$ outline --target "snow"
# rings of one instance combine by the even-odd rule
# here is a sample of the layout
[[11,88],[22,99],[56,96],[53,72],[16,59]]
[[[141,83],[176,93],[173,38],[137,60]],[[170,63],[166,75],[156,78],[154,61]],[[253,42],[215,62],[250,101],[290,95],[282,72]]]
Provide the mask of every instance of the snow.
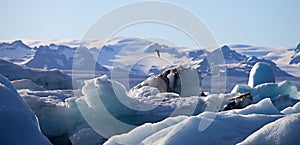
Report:
[[20,63],[21,64],[32,58],[34,55],[34,50],[28,46],[24,44],[21,40],[18,40],[11,43],[9,43],[3,42],[5,43],[0,43],[0,58],[8,61],[12,61],[16,63]]
[[299,44],[295,49],[294,46],[282,47],[264,47],[248,45],[244,45],[242,44],[238,45],[232,44],[233,45],[229,45],[229,47],[241,54],[243,54],[249,56],[254,56],[259,58],[263,58],[274,62],[283,70],[294,76],[300,76],[300,74],[298,70],[299,68],[299,64],[290,64],[291,60],[296,57],[295,54],[299,48]]
[[[160,122],[151,124],[145,124],[134,129],[128,133],[115,136],[109,139],[104,145],[127,144],[170,144],[174,145],[185,144],[235,144],[243,141],[246,137],[266,124],[275,120],[282,117],[282,115],[265,115],[265,111],[269,109],[272,105],[269,100],[264,101],[264,99],[262,103],[250,108],[245,108],[245,111],[240,111],[247,115],[238,114],[240,112],[233,111],[219,112],[221,113],[205,112],[200,114],[196,116],[184,116],[172,117]],[[210,120],[212,120],[210,126],[202,131],[199,130],[200,125]],[[215,115],[214,119],[210,118]],[[272,111],[267,112],[272,114]],[[275,113],[278,114],[278,111]]]
[[275,78],[274,73],[270,65],[265,63],[263,63],[259,62],[261,63],[256,63],[253,67],[250,72],[249,77],[248,85],[252,88],[260,84],[267,83],[273,83],[275,82]]
[[290,145],[294,144],[299,144],[300,140],[299,136],[300,124],[300,115],[299,113],[291,115],[287,115],[287,116],[277,120],[264,126],[254,133],[252,134],[243,141],[237,145],[243,145],[262,144],[260,145],[266,144],[264,145],[272,144],[281,145],[285,144]]
[[39,124],[36,116],[30,109],[22,99],[16,92],[16,90],[11,87],[12,85],[2,76],[0,76],[1,83],[0,84],[0,107],[1,105],[0,114],[0,120],[1,124],[0,128],[1,132],[0,137],[0,144],[32,144],[47,145],[51,144],[47,138],[42,134],[39,128]]

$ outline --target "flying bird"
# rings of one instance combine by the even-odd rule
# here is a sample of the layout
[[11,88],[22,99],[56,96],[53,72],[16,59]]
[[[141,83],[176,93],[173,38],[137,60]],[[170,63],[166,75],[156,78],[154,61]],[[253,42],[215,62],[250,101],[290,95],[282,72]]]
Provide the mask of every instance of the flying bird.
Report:
[[157,53],[158,57],[160,57],[160,50],[157,49],[153,50]]

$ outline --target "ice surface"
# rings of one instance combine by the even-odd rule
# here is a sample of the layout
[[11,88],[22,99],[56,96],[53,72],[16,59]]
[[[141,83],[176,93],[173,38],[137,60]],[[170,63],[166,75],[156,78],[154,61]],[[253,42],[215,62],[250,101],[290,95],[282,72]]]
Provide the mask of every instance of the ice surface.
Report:
[[71,94],[68,95],[67,93],[60,90],[44,91],[40,91],[20,90],[19,92],[24,100],[36,114],[39,119],[42,132],[48,137],[66,136],[71,135],[77,129],[77,125],[85,124],[77,107],[76,102],[76,98],[71,96]]
[[248,85],[252,88],[260,84],[267,83],[273,83],[275,82],[275,78],[274,73],[271,66],[269,64],[260,62],[258,63],[256,63],[252,68],[250,72],[249,77]]
[[300,99],[298,95],[298,92],[296,86],[294,86],[291,82],[287,81],[282,81],[284,82],[274,83],[267,83],[258,85],[252,89],[251,90],[250,92],[253,97],[254,97],[254,101],[258,101],[262,99],[263,98],[268,98],[266,97],[272,98],[281,95],[290,95],[288,96],[294,99]]
[[271,144],[282,145],[294,145],[299,144],[300,140],[299,136],[300,128],[300,115],[299,113],[291,115],[287,115],[287,116],[277,120],[264,126],[260,129],[254,133],[252,134],[243,141],[237,145],[250,145],[254,144],[267,145]]
[[300,113],[300,102],[298,102],[298,103],[291,107],[288,107],[281,111],[281,113],[286,114]]
[[66,74],[58,70],[36,70],[17,65],[7,61],[0,59],[0,73],[7,78],[12,81],[15,80],[25,79],[29,79],[36,84],[42,86],[47,89],[53,89],[51,90],[58,89],[70,89],[73,87],[72,84],[72,78]]
[[51,144],[47,138],[40,132],[38,121],[35,115],[26,104],[18,94],[17,94],[15,89],[10,86],[12,86],[7,80],[7,79],[0,75],[0,107],[1,105],[0,114],[0,121],[1,123],[0,128],[1,132],[0,137],[0,144],[6,145],[15,144],[30,144],[35,145],[33,144],[46,145]]
[[231,93],[237,93],[235,92],[244,93],[249,92],[253,98],[253,102],[257,102],[265,98],[271,98],[272,101],[274,105],[278,110],[282,110],[287,107],[291,106],[298,102],[300,99],[300,95],[299,97],[297,87],[290,82],[288,81],[281,81],[283,82],[275,83],[266,83],[258,85],[253,88],[248,87],[250,86],[244,85],[237,85],[232,89]]
[[107,143],[105,143],[106,145],[113,144],[125,144],[136,145],[140,143],[146,138],[155,133],[163,129],[167,128],[176,124],[182,121],[188,117],[186,116],[178,116],[176,117],[168,118],[164,120],[159,123],[147,123],[141,126],[134,129],[128,133],[126,134],[118,135],[111,137]]
[[272,103],[270,98],[267,98],[262,100],[256,104],[250,105],[242,109],[234,110],[231,111],[239,114],[246,114],[244,115],[251,114],[264,114],[269,115],[280,114],[280,113],[275,107]]
[[251,88],[247,85],[239,84],[240,85],[235,85],[231,92],[232,93],[237,93],[235,92],[244,93],[250,92]]
[[[258,104],[246,108],[239,111],[229,111],[217,113],[209,112],[205,112],[200,114],[196,116],[185,117],[181,116],[169,118],[163,121],[157,123],[151,124],[145,124],[136,128],[128,133],[112,137],[104,145],[127,144],[133,144],[131,145],[140,144],[170,144],[174,145],[189,144],[235,144],[244,140],[248,136],[258,129],[266,124],[275,120],[282,117],[282,115],[267,115],[265,114],[279,113],[274,107],[271,103],[267,98]],[[213,120],[209,127],[203,130],[204,131],[199,131],[199,126],[201,129],[201,125],[209,120]],[[210,118],[215,115],[214,119]],[[269,110],[270,107],[273,110]],[[248,115],[241,115],[246,114]]]
[[223,94],[221,95],[215,94],[204,97],[195,96],[185,97],[180,97],[177,93],[161,92],[155,87],[145,86],[139,88],[127,95],[126,91],[123,85],[111,80],[104,76],[85,81],[85,84],[82,90],[83,98],[78,101],[81,112],[90,125],[99,133],[105,137],[108,138],[114,135],[128,132],[137,125],[141,125],[147,122],[158,122],[170,116],[185,115],[196,115],[202,112],[207,108],[211,111],[220,111],[226,99],[225,98],[223,103],[223,97],[233,95]]
[[81,129],[77,132],[68,138],[71,140],[72,144],[73,145],[98,145],[103,143],[106,139],[102,137],[96,132],[91,128],[83,128]]
[[28,89],[32,90],[41,91],[46,90],[44,87],[40,86],[37,85],[30,80],[28,79],[20,79],[22,80],[18,80],[12,81],[13,86],[17,89],[19,90],[20,89]]
[[0,75],[0,83],[6,87],[10,90],[15,93],[17,93],[16,89],[14,87],[8,79],[1,74]]
[[199,95],[199,91],[201,84],[202,79],[201,74],[202,73],[192,68],[185,68],[181,66],[178,67],[172,68],[166,70],[162,73],[156,76],[154,76],[147,78],[147,79],[131,89],[130,92],[134,92],[144,86],[154,87],[158,89],[161,92],[173,92],[178,94],[182,97],[197,96]]

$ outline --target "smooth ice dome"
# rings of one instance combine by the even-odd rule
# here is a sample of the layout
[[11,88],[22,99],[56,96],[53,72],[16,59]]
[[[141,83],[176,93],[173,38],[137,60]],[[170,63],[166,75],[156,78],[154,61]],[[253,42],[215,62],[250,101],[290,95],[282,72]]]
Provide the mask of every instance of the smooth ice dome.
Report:
[[273,71],[270,65],[266,63],[258,62],[253,67],[250,72],[249,77],[248,85],[252,88],[260,84],[267,83],[274,83],[275,81],[275,76]]

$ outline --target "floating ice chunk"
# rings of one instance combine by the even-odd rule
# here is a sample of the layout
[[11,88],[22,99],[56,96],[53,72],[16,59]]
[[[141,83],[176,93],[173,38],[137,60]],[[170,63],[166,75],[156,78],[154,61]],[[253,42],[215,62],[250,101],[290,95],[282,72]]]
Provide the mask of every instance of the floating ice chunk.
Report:
[[83,128],[81,129],[71,136],[69,138],[72,143],[72,145],[94,145],[103,144],[103,141],[104,143],[106,139],[101,136],[91,128]]
[[299,102],[292,107],[288,107],[281,111],[281,113],[286,114],[300,113],[300,102]]
[[287,107],[290,106],[294,105],[296,103],[300,100],[300,96],[298,94],[297,87],[290,82],[288,81],[282,81],[284,82],[274,83],[266,83],[258,85],[253,88],[248,87],[250,86],[244,85],[237,85],[233,88],[231,92],[233,93],[237,92],[241,93],[250,92],[254,102],[258,102],[263,99],[266,98],[271,98],[273,104],[278,110],[282,110]]
[[131,91],[134,91],[144,86],[147,86],[154,87],[160,90],[160,92],[173,92],[178,94],[182,97],[197,96],[199,95],[199,89],[201,85],[202,78],[201,76],[201,72],[191,68],[185,68],[181,66],[180,66],[176,68],[169,69],[158,75],[147,78],[147,79],[131,89]]
[[260,84],[267,83],[275,83],[275,76],[271,66],[269,64],[261,62],[257,62],[252,68],[250,72],[249,77],[248,85],[252,88]]
[[299,136],[300,130],[300,115],[298,112],[297,114],[289,115],[280,119],[279,119],[274,122],[268,124],[263,127],[246,138],[245,140],[238,144],[239,145],[247,145],[258,144],[262,145],[273,144],[281,145],[285,144],[288,145],[292,145],[299,144],[300,140]]
[[275,97],[274,97],[271,99],[273,103],[274,106],[280,111],[286,108],[294,105],[298,102],[300,101],[300,100],[294,99],[288,96],[290,95],[286,94],[283,94],[285,95],[279,95]]
[[29,79],[20,79],[22,80],[18,80],[12,81],[12,83],[16,89],[28,89],[32,90],[41,91],[46,90],[44,87],[40,86],[39,86],[34,83]]
[[148,86],[142,86],[142,87],[134,89],[135,90],[130,90],[128,93],[129,96],[132,97],[136,98],[137,96],[137,98],[141,97],[145,97],[154,96],[158,94],[159,92],[160,94],[160,90],[154,87]]
[[231,110],[234,112],[238,114],[246,114],[244,115],[253,114],[261,114],[272,115],[277,114],[279,115],[280,113],[274,106],[272,103],[270,98],[266,98],[262,100],[256,104],[250,105],[242,109],[238,110]]
[[247,85],[240,84],[238,85],[234,85],[236,86],[232,89],[231,93],[237,93],[235,92],[244,93],[250,92],[251,88]]
[[86,124],[79,111],[77,107],[76,100],[80,99],[72,96],[72,92],[73,91],[69,90],[34,91],[30,90],[18,90],[23,99],[34,112],[38,116],[40,125],[42,132],[54,142],[58,142],[61,144],[69,144],[69,137],[81,127]]
[[[47,145],[51,144],[47,138],[40,132],[38,121],[35,115],[26,104],[13,88],[11,84],[2,76],[0,76],[1,83],[0,84],[0,121],[1,123],[0,128],[1,132],[0,137],[0,144],[6,145],[15,144],[30,144]],[[2,84],[2,82],[5,83],[6,84]]]
[[294,86],[291,82],[287,81],[282,81],[284,82],[274,83],[267,83],[258,85],[251,90],[251,94],[254,98],[254,101],[258,101],[263,98],[268,98],[266,97],[272,98],[281,95],[285,95],[285,94],[289,95],[289,97],[296,99],[300,99],[298,96],[298,92],[296,86]]

